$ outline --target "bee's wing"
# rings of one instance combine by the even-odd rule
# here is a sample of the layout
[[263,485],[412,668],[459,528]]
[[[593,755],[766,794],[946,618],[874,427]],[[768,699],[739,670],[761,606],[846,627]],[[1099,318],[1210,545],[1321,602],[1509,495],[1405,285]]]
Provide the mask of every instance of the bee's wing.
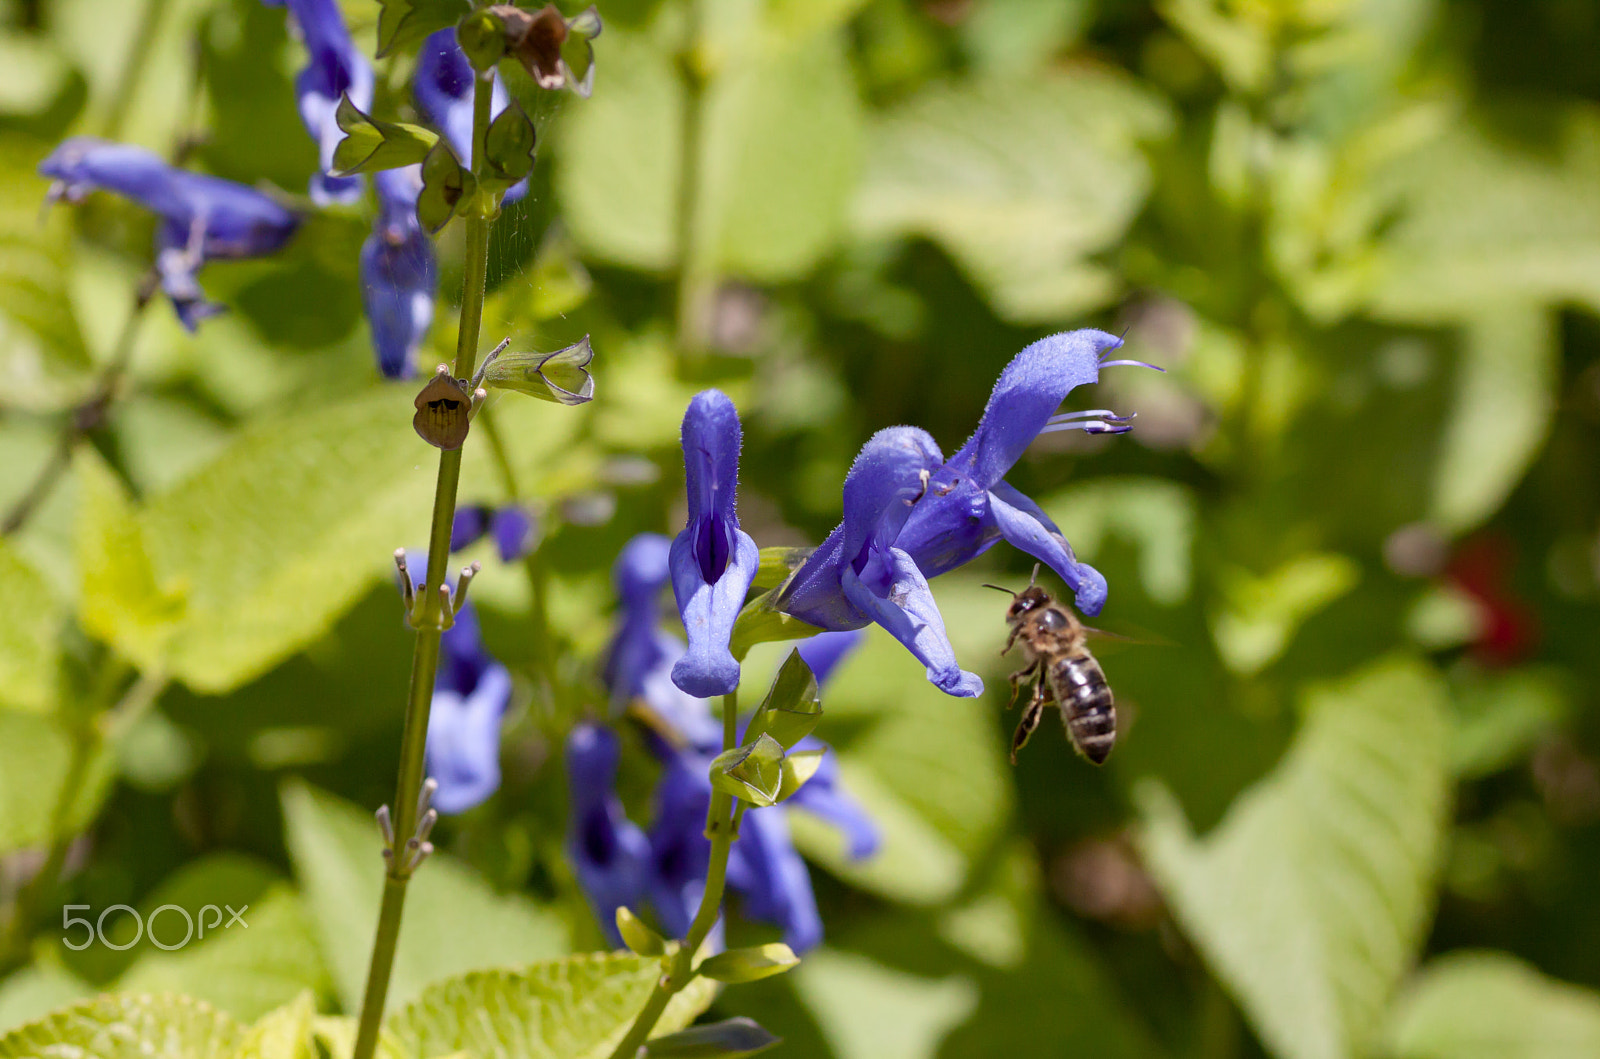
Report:
[[1132,634],[1111,631],[1083,624],[1082,628],[1089,638],[1097,641],[1125,645],[1158,646],[1167,647],[1178,646],[1174,641],[1144,629],[1135,630]]

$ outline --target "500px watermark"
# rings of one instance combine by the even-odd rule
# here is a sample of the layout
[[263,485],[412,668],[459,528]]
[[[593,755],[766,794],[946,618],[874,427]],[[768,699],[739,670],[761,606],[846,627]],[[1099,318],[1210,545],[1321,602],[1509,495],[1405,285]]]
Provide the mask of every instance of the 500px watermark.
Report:
[[[115,904],[107,907],[93,920],[72,913],[92,909],[88,904],[70,904],[63,907],[63,944],[74,950],[84,950],[96,942],[115,950],[123,950],[133,947],[148,933],[150,943],[161,949],[170,951],[182,948],[195,938],[204,939],[207,930],[228,929],[236,925],[248,930],[248,924],[243,917],[249,906],[245,905],[236,911],[231,906],[208,904],[199,909],[198,916],[192,916],[188,910],[175,904],[165,904],[156,908],[145,919],[137,910],[126,904]],[[114,942],[106,936],[107,920],[115,913],[125,913],[131,917],[136,928],[133,937],[120,943]],[[165,912],[169,924],[174,916],[180,916],[184,924],[184,935],[176,942],[159,939],[156,932],[157,921]],[[70,933],[79,925],[85,930],[82,939],[77,941]],[[223,920],[224,909],[228,916],[227,922]]]

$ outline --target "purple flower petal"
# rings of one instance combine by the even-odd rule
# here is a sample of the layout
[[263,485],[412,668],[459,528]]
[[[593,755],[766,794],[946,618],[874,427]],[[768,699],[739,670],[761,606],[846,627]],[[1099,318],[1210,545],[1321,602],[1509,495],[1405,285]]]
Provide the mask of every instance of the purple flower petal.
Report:
[[739,838],[732,847],[728,867],[728,886],[743,895],[743,911],[751,918],[781,927],[785,943],[797,953],[812,949],[822,941],[823,928],[807,868],[792,844],[785,807],[779,805],[748,811],[741,822]]
[[975,479],[981,489],[988,489],[1005,475],[1075,387],[1097,381],[1101,354],[1122,344],[1120,338],[1101,331],[1084,329],[1052,335],[1028,346],[1013,358],[997,381],[975,433],[949,461],[951,471]]
[[871,588],[850,567],[845,569],[841,582],[846,597],[898,640],[925,666],[928,680],[947,694],[959,697],[974,697],[982,693],[983,683],[979,677],[960,669],[928,583],[910,556],[901,549],[893,548],[886,553],[880,589]]
[[535,542],[535,522],[526,508],[513,504],[502,508],[494,514],[491,523],[491,529],[501,561],[508,563],[519,560],[531,550]]
[[[419,50],[412,83],[413,95],[423,117],[443,134],[462,163],[470,167],[473,150],[472,140],[474,71],[457,42],[453,27],[437,31],[425,39]],[[509,104],[509,95],[496,72],[491,105],[491,118],[499,115]],[[526,195],[528,183],[526,178],[506,190],[503,201],[507,206]]]
[[370,65],[353,44],[337,0],[289,0],[286,4],[308,54],[308,64],[296,78],[296,89],[302,122],[318,146],[321,172],[311,180],[310,197],[320,205],[355,202],[364,186],[359,177],[341,178],[329,177],[326,172],[333,168],[333,154],[343,135],[335,120],[340,97],[346,94],[361,111],[370,111],[373,97],[373,77]]
[[706,390],[692,398],[683,420],[682,435],[689,522],[672,544],[669,563],[674,593],[688,636],[688,651],[673,668],[673,681],[687,693],[703,698],[729,693],[738,685],[739,666],[728,649],[733,626],[759,565],[759,550],[752,539],[740,530],[735,507],[741,427],[733,403],[718,390]]
[[1089,564],[1079,562],[1057,526],[1032,500],[1003,481],[996,484],[989,497],[989,511],[1001,536],[1014,546],[1044,562],[1056,572],[1073,592],[1077,609],[1090,618],[1098,614],[1106,602],[1108,588],[1104,577]]
[[415,374],[414,355],[432,325],[438,280],[437,263],[433,243],[415,220],[415,205],[420,186],[420,166],[379,171],[374,177],[381,211],[372,235],[363,244],[360,261],[364,310],[371,328],[372,341],[381,372],[388,378],[407,378]]
[[458,507],[452,525],[450,551],[455,552],[469,547],[483,537],[488,530],[490,510],[486,505],[466,505]]
[[511,696],[511,679],[504,667],[492,663],[482,674],[475,687],[465,697],[453,690],[436,687],[430,712],[426,749],[428,772],[439,784],[432,803],[443,815],[463,812],[485,801],[500,786],[499,749],[502,716]]
[[881,832],[862,806],[843,787],[840,781],[837,754],[812,735],[801,741],[793,750],[800,751],[822,749],[827,751],[815,773],[784,805],[791,809],[803,810],[839,827],[846,837],[849,856],[856,861],[874,855],[881,844]]
[[613,945],[622,945],[615,923],[616,909],[625,906],[638,912],[647,888],[651,850],[644,833],[628,819],[614,788],[620,748],[615,734],[599,725],[579,724],[568,735],[565,756],[569,786],[570,814],[568,847],[580,885],[591,903],[602,929]]

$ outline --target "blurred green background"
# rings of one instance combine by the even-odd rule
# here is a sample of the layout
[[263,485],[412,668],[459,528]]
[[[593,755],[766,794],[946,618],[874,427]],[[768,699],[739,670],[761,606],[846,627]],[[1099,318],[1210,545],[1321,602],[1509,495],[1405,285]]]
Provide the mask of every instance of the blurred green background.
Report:
[[[596,92],[588,101],[520,91],[541,135],[533,193],[496,227],[484,335],[548,350],[593,334],[597,400],[575,411],[507,396],[496,406],[522,486],[541,509],[562,683],[589,692],[555,697],[531,680],[527,581],[486,549],[474,591],[489,647],[520,674],[496,798],[435,832],[441,850],[414,886],[391,1004],[454,972],[601,946],[564,856],[563,732],[605,704],[593,674],[610,627],[609,564],[629,535],[682,526],[678,419],[697,388],[722,386],[745,417],[741,520],[761,545],[816,544],[837,521],[848,460],[875,428],[912,422],[953,451],[973,428],[998,370],[1034,337],[1083,325],[1127,332],[1127,354],[1166,366],[1165,376],[1119,368],[1068,405],[1138,412],[1135,432],[1117,439],[1046,434],[1011,475],[1112,585],[1100,623],[1135,640],[1099,652],[1127,724],[1104,770],[1078,760],[1051,721],[1010,768],[1001,599],[978,582],[1022,580],[1031,563],[1005,546],[933,585],[962,662],[989,680],[982,700],[944,698],[899,647],[878,633],[831,686],[821,731],[886,836],[878,858],[850,865],[825,827],[801,829],[829,938],[794,974],[724,992],[713,1013],[751,1015],[788,1040],[781,1055],[873,1059],[1008,1055],[1447,1059],[1600,1055],[1600,56],[1600,6],[1579,0],[701,0],[699,40],[685,43],[686,0],[602,0]],[[379,887],[371,809],[391,796],[411,644],[389,577],[389,552],[425,539],[434,459],[408,425],[415,386],[378,380],[360,308],[356,253],[371,219],[361,208],[318,214],[277,258],[206,268],[206,291],[232,310],[189,336],[156,304],[141,330],[128,388],[27,527],[0,543],[0,920],[54,848],[65,868],[7,939],[0,1031],[99,990],[182,990],[251,1020],[311,986],[324,1012],[358,1007]],[[46,187],[33,168],[64,135],[106,128],[165,154],[190,137],[194,167],[300,196],[316,162],[291,90],[304,53],[260,0],[166,0],[133,67],[147,0],[0,0],[0,505],[23,493],[109,353],[152,245],[149,216],[104,194],[39,218]],[[194,907],[249,902],[250,928],[175,950],[66,948],[54,917],[62,904]],[[458,225],[441,238],[442,298],[424,370],[453,350]],[[486,447],[468,442],[462,500],[505,501]],[[655,767],[635,740],[624,765],[624,796],[643,822]],[[379,62],[380,98],[403,104],[409,61]],[[345,12],[370,55],[378,3],[348,0]],[[781,649],[754,652],[746,680],[764,687]],[[685,108],[701,131],[684,165]]]

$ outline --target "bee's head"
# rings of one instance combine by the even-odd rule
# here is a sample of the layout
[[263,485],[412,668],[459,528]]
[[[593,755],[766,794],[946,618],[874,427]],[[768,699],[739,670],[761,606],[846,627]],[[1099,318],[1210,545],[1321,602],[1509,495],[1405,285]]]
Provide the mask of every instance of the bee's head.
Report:
[[1037,608],[1048,603],[1050,598],[1043,589],[1035,585],[1031,585],[1020,593],[1016,593],[1007,614],[1007,622],[1016,622]]

